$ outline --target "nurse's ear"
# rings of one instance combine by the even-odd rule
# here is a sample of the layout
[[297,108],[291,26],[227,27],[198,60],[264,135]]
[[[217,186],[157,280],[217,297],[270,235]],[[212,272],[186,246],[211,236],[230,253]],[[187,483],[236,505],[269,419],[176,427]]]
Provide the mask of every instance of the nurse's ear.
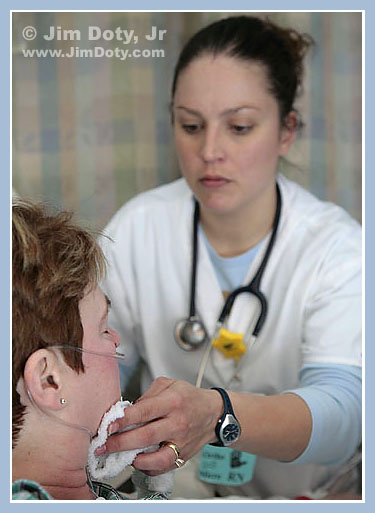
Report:
[[24,378],[25,390],[29,390],[32,397],[36,404],[44,409],[57,411],[61,409],[64,403],[60,400],[63,396],[62,383],[62,362],[52,350],[45,349],[41,349],[34,352],[27,360],[24,370]]
[[283,156],[287,154],[291,146],[295,139],[296,133],[301,124],[300,118],[298,113],[296,110],[292,110],[284,119],[281,128],[280,133],[279,152],[279,156]]

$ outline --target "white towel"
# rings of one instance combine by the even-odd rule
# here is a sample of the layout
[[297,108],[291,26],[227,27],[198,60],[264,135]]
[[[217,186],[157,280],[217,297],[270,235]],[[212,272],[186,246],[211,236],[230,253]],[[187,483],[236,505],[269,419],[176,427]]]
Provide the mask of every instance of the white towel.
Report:
[[[105,413],[99,428],[97,436],[93,438],[89,449],[88,458],[88,464],[90,473],[93,478],[99,480],[113,477],[119,473],[126,467],[132,464],[137,455],[142,452],[153,452],[159,449],[157,445],[109,454],[99,455],[95,455],[95,450],[105,444],[108,437],[108,426],[117,419],[124,417],[124,410],[133,404],[128,401],[120,400]],[[172,491],[174,479],[174,470],[158,476],[149,477],[144,474],[138,475],[135,484],[137,488],[146,488],[150,491],[169,493]],[[137,427],[133,425],[128,427],[124,431]]]

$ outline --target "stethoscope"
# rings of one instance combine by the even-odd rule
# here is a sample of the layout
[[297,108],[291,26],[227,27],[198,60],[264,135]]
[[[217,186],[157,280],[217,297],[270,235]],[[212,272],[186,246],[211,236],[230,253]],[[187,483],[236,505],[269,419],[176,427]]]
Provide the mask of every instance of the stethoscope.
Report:
[[[197,349],[209,340],[208,334],[202,320],[197,316],[195,307],[196,285],[198,258],[198,236],[199,214],[199,203],[194,199],[195,203],[193,221],[192,265],[191,277],[190,304],[189,317],[181,320],[176,324],[174,333],[177,344],[185,351],[191,351]],[[274,245],[279,224],[281,211],[282,202],[280,190],[276,182],[277,203],[272,232],[269,242],[262,261],[255,275],[248,285],[242,286],[234,290],[227,298],[218,319],[215,330],[215,335],[219,332],[230,313],[236,298],[243,293],[248,293],[254,295],[258,300],[260,304],[260,312],[251,337],[251,343],[253,343],[259,334],[265,322],[267,314],[267,302],[266,298],[260,289],[261,280]]]

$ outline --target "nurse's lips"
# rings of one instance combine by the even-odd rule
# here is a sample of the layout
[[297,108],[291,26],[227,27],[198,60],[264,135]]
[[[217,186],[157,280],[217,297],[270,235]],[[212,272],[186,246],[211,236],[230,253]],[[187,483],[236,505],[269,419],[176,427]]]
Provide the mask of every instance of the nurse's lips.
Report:
[[211,188],[218,188],[226,185],[232,181],[224,177],[215,175],[206,175],[199,180],[199,181],[204,187]]

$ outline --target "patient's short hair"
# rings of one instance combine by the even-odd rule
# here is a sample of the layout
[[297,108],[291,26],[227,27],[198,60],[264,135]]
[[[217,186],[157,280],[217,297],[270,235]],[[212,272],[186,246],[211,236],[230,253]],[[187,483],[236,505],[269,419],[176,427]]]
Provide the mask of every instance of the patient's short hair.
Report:
[[[104,256],[93,235],[72,222],[72,213],[51,211],[47,206],[24,201],[18,201],[13,204],[12,213],[12,279],[13,283],[12,306],[12,420],[13,444],[15,443],[22,424],[25,408],[20,402],[20,397],[16,389],[18,381],[23,375],[25,364],[30,355],[39,349],[57,345],[66,344],[82,347],[83,331],[79,311],[79,303],[83,296],[102,279],[105,268]],[[63,351],[66,363],[77,372],[83,371],[81,353],[74,351]]]

